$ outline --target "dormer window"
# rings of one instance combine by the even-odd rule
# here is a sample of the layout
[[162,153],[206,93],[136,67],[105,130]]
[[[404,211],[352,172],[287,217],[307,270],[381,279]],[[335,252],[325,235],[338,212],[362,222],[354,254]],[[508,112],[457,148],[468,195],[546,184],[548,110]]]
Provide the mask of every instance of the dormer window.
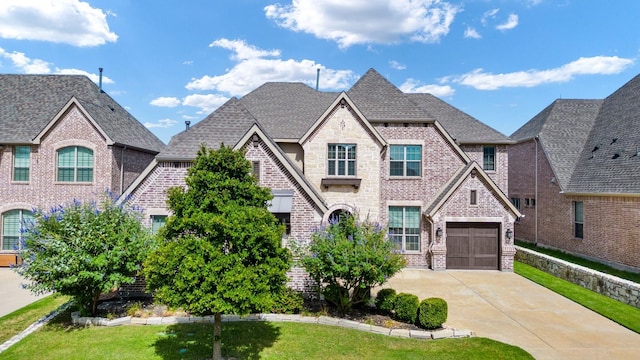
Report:
[[356,144],[328,144],[328,165],[327,174],[330,176],[356,176]]
[[94,157],[93,150],[84,147],[76,146],[61,148],[57,152],[57,182],[93,182],[93,177]]

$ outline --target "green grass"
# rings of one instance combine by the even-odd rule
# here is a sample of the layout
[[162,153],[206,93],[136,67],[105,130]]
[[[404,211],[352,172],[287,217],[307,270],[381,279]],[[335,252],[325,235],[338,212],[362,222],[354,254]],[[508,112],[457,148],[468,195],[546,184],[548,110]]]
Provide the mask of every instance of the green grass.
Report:
[[553,276],[535,268],[520,262],[515,262],[514,267],[514,272],[543,286],[610,319],[635,332],[640,334],[640,309],[620,302],[577,285]]
[[532,243],[516,240],[515,243],[518,246],[536,251],[559,259],[586,267],[598,271],[622,278],[633,282],[640,283],[640,273],[635,273],[614,268],[604,264],[560,251],[559,250],[549,249],[537,246]]
[[50,295],[0,318],[0,344],[3,343],[19,333],[41,318],[47,315],[69,300],[69,298],[65,296],[58,296]]
[[[534,359],[529,354],[520,348],[484,338],[473,338],[430,340],[404,339],[369,333],[356,330],[314,324],[265,322],[239,322],[223,324],[223,356],[241,359],[473,359]],[[18,359],[33,358],[35,354],[46,359],[165,359],[197,359],[210,358],[212,354],[212,324],[182,324],[163,326],[135,326],[78,328],[65,325],[67,320],[60,317],[0,355],[0,359]]]

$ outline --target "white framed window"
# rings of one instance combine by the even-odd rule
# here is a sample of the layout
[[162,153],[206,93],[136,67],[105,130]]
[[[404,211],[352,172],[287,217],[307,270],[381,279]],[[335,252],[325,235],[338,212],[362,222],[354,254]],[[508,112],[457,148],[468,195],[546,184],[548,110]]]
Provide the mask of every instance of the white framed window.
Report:
[[167,215],[151,215],[151,233],[156,234],[160,229],[166,225]]
[[389,206],[389,235],[394,242],[397,250],[411,252],[420,252],[420,207]]
[[483,169],[486,171],[495,171],[496,169],[495,161],[496,159],[496,150],[495,146],[483,146]]
[[31,146],[15,146],[13,149],[13,181],[20,182],[28,182],[30,178],[30,160]]
[[28,221],[33,221],[33,216],[30,210],[15,209],[17,210],[10,210],[2,213],[2,235],[0,239],[1,245],[0,249],[14,251],[21,249],[21,244],[23,239],[22,230],[26,225]]
[[390,176],[421,176],[422,145],[390,145]]
[[356,176],[356,144],[328,144],[328,167],[327,172],[329,176]]
[[79,146],[70,146],[57,150],[57,182],[93,182],[94,168],[94,157],[93,150]]

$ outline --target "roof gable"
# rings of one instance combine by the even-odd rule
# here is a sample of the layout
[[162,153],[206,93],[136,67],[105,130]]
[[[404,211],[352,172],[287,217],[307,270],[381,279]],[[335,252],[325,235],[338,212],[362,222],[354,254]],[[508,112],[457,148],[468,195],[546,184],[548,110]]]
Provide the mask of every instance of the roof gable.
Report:
[[222,143],[232,147],[238,142],[251,126],[256,123],[256,119],[237,98],[232,98],[209,115],[204,119],[193,126],[189,129],[177,134],[172,137],[168,146],[156,157],[160,160],[192,160],[196,157],[198,150],[202,144],[215,149],[219,148]]
[[165,145],[160,140],[108,95],[100,90],[87,76],[69,75],[0,75],[0,143],[30,143],[37,137],[42,136],[46,128],[51,128],[68,107],[73,99],[75,105],[82,108],[83,112],[105,137],[111,140],[113,144],[119,144],[153,152],[160,152]]
[[640,194],[640,74],[628,82],[605,99],[595,120],[593,127],[577,160],[576,168],[565,192],[572,193],[607,194]]

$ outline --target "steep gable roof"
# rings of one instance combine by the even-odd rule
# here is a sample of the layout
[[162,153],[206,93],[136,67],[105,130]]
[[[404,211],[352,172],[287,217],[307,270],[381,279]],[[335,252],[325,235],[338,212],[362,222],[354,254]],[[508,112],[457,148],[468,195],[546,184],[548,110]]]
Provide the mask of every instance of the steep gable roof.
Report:
[[352,87],[347,93],[369,121],[389,121],[433,120],[433,117],[408,99],[405,93],[404,93],[373,69],[369,69]]
[[31,143],[36,137],[44,135],[42,131],[57,120],[56,116],[74,98],[78,101],[74,104],[81,106],[86,113],[113,143],[142,149],[157,153],[164,148],[164,144],[153,134],[107,94],[103,92],[89,79],[85,76],[73,75],[8,75],[0,75],[0,143]]
[[548,159],[561,188],[566,189],[577,165],[578,159],[584,148],[587,139],[602,105],[603,101],[599,100],[560,99],[555,101],[512,134],[512,138],[518,142],[528,141],[537,137]]
[[235,145],[256,121],[255,117],[243,106],[237,98],[232,98],[209,115],[204,119],[193,126],[189,129],[177,134],[173,136],[165,150],[164,150],[157,156],[158,160],[194,160],[202,143],[208,147],[216,149],[223,143],[229,146]]
[[275,82],[273,83],[266,83],[241,98],[240,102],[259,120],[261,125],[276,139],[293,139],[297,140],[304,135],[309,128],[326,110],[340,93],[330,92],[319,92],[302,83],[291,83]]
[[640,195],[640,119],[640,74],[609,96],[603,102],[592,129],[578,158],[576,168],[565,192],[569,193],[604,194],[629,194]]
[[405,95],[415,104],[426,112],[432,115],[434,119],[441,123],[442,125],[456,141],[462,144],[508,144],[515,143],[510,138],[476,119],[464,112],[454,107],[440,99],[428,93],[411,93]]

